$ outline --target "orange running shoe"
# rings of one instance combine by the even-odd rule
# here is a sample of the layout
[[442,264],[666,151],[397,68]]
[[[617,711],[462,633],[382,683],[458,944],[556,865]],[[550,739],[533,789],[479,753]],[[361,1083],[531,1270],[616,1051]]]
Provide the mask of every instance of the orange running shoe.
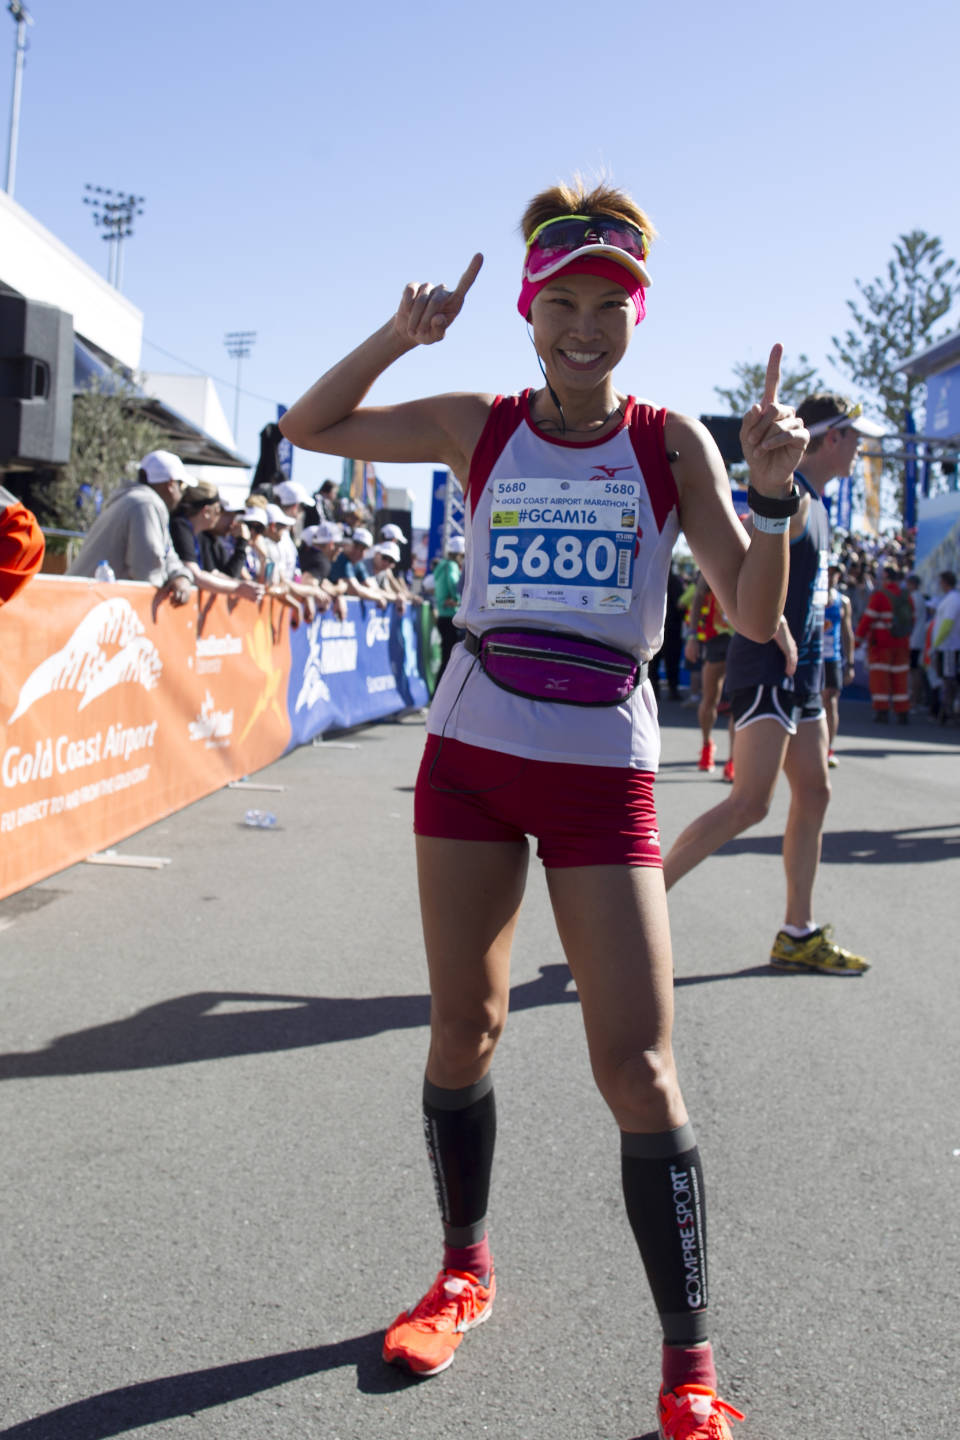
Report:
[[709,741],[704,744],[702,748],[698,765],[698,770],[702,772],[712,773],[715,767],[715,757],[716,747],[714,742]]
[[400,1314],[386,1332],[382,1354],[387,1363],[403,1364],[416,1376],[428,1377],[438,1374],[450,1365],[466,1331],[486,1320],[491,1312],[496,1286],[492,1269],[488,1286],[483,1286],[475,1276],[467,1272],[442,1269],[428,1292],[416,1306]]
[[733,783],[735,777],[734,764],[733,759],[729,759],[724,766],[723,775],[724,782]]
[[658,1410],[658,1428],[660,1440],[733,1440],[726,1416],[741,1422],[745,1418],[742,1413],[718,1397],[711,1388],[698,1384],[684,1384],[669,1392],[660,1391]]

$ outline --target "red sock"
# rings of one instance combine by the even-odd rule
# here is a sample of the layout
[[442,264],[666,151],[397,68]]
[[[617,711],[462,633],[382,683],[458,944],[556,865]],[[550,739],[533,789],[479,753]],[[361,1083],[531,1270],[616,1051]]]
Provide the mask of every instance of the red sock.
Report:
[[487,1237],[485,1233],[482,1240],[468,1246],[456,1247],[445,1244],[443,1263],[444,1269],[451,1269],[472,1274],[483,1284],[488,1284],[492,1267],[492,1260]]
[[716,1391],[717,1380],[711,1343],[707,1342],[701,1344],[685,1346],[663,1344],[662,1353],[663,1391],[669,1392],[684,1384],[702,1384]]

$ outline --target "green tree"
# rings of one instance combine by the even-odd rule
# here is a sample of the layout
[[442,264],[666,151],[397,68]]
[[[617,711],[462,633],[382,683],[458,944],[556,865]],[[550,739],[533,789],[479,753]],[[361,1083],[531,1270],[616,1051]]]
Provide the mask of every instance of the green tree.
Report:
[[[760,363],[741,362],[732,367],[737,383],[731,387],[714,386],[715,392],[727,406],[730,415],[744,415],[763,394],[766,372],[766,362]],[[809,394],[826,387],[806,355],[800,353],[796,369],[781,363],[781,381],[778,393],[783,403],[796,406]]]
[[[163,429],[142,415],[134,386],[118,371],[112,385],[95,379],[90,389],[74,396],[70,461],[61,469],[36,473],[22,483],[23,497],[44,527],[86,531],[97,514],[97,491],[103,499],[132,475],[131,466],[143,455],[170,442]],[[51,549],[62,548],[51,541]]]
[[898,368],[907,358],[939,340],[947,332],[933,333],[938,322],[951,310],[958,292],[952,278],[957,262],[944,256],[941,239],[919,229],[899,236],[893,245],[894,256],[888,263],[885,274],[866,284],[855,281],[860,300],[846,302],[852,322],[843,337],[833,337],[833,363],[859,387],[864,403],[895,432],[903,432],[906,409],[910,408],[921,421],[924,380],[903,374]]

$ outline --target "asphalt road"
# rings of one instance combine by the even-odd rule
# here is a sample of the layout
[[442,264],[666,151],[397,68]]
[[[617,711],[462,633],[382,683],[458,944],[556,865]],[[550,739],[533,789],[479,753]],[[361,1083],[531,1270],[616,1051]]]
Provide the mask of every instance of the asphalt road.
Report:
[[[591,1083],[578,1013],[535,863],[515,950],[513,1012],[496,1064],[500,1137],[491,1215],[500,1290],[492,1322],[467,1338],[449,1372],[415,1383],[380,1363],[382,1328],[425,1289],[439,1263],[438,1224],[420,1131],[419,1098],[428,1006],[416,908],[410,814],[423,725],[412,717],[298,751],[255,778],[286,787],[274,795],[226,789],[123,843],[120,853],[170,857],[162,871],[78,865],[0,904],[2,1223],[0,1230],[0,1436],[5,1440],[93,1440],[130,1433],[172,1440],[456,1440],[627,1440],[653,1431],[659,1333],[620,1200],[617,1133]],[[881,732],[856,705],[846,707],[816,911],[875,966],[862,980],[782,975],[765,965],[783,903],[778,840],[787,799],[782,785],[769,818],[679,884],[672,897],[681,1075],[707,1169],[715,1343],[725,1395],[748,1414],[737,1440],[840,1440],[953,1436],[957,1422],[960,989],[957,985],[960,734],[921,724]],[[720,779],[698,775],[692,713],[667,706],[658,805],[665,841],[724,791]],[[245,829],[241,816],[251,804],[276,810],[276,831]]]

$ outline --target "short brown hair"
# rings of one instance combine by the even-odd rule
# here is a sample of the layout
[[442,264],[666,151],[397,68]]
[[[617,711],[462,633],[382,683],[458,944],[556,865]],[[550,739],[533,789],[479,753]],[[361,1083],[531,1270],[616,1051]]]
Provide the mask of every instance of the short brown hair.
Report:
[[546,221],[567,215],[604,215],[629,222],[641,230],[650,244],[656,236],[657,232],[648,216],[627,193],[604,182],[599,183],[588,189],[583,178],[576,174],[570,183],[560,182],[536,194],[526,207],[520,226],[525,242]]
[[[824,421],[839,419],[848,414],[853,404],[845,397],[835,392],[820,391],[806,397],[797,408],[797,415],[805,426],[815,425]],[[827,431],[811,438],[807,448],[807,454],[813,454],[822,444]]]

